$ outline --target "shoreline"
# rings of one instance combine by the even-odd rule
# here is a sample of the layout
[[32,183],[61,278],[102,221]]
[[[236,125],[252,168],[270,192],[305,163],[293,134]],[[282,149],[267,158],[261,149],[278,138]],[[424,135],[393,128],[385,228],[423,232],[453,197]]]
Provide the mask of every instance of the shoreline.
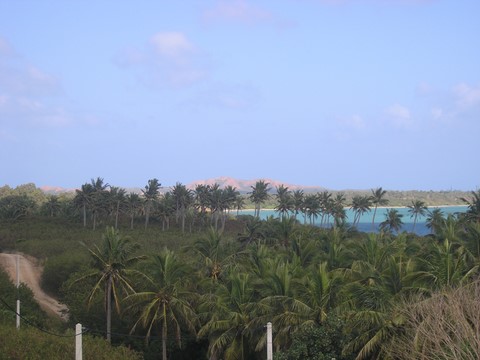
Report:
[[[468,208],[468,205],[431,205],[429,206],[425,206],[429,209],[441,208],[462,207]],[[396,208],[394,209],[401,208],[408,208],[408,206],[380,206],[376,208],[379,209],[389,209]],[[249,209],[245,209],[237,210],[240,212],[253,212],[256,210],[253,208],[247,208]],[[269,208],[261,208],[260,211],[276,211],[275,209]],[[235,213],[238,211],[236,210],[231,210],[230,213]],[[351,209],[351,207],[344,207],[344,209]],[[370,208],[373,210],[374,208],[375,207]]]

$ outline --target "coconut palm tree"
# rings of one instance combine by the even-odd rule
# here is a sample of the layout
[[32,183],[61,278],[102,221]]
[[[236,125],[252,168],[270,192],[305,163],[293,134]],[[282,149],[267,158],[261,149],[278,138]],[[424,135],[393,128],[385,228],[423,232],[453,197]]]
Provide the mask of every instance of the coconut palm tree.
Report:
[[95,179],[91,179],[91,187],[92,189],[90,205],[92,211],[93,225],[93,230],[95,230],[99,213],[106,210],[107,200],[106,202],[107,188],[111,186],[107,183],[105,183],[103,178],[98,177]]
[[372,205],[370,196],[362,195],[355,195],[352,199],[351,209],[352,209],[354,213],[353,226],[357,226],[359,222],[362,215],[366,213],[371,211],[370,207]]
[[134,219],[141,209],[142,202],[140,197],[138,194],[134,193],[129,193],[125,198],[125,210],[130,217],[130,229],[133,229],[134,225]]
[[199,338],[208,338],[209,342],[208,353],[210,359],[241,360],[245,360],[254,358],[254,344],[255,333],[263,333],[263,328],[253,321],[256,320],[255,311],[259,306],[254,297],[255,291],[252,280],[249,274],[245,273],[231,273],[224,283],[220,283],[214,293],[205,295],[202,302],[200,316],[205,321],[198,333]]
[[147,229],[149,221],[151,211],[154,203],[158,200],[159,192],[161,185],[158,180],[159,179],[153,178],[155,179],[150,179],[142,192],[144,196],[145,204],[145,229]]
[[303,190],[299,189],[300,190],[294,190],[293,193],[293,202],[294,218],[296,219],[298,214],[302,211],[304,200],[304,194]]
[[113,208],[114,209],[112,209],[115,214],[115,229],[118,229],[118,222],[119,216],[121,209],[121,207],[125,204],[126,198],[125,199],[126,191],[123,189],[118,187],[112,186],[111,185],[108,195],[109,195],[109,199]]
[[467,204],[469,208],[467,212],[467,217],[472,220],[478,222],[480,222],[480,188],[479,190],[471,192],[472,196],[470,199],[464,198],[461,200]]
[[396,209],[388,209],[385,215],[385,220],[380,224],[380,228],[383,232],[384,231],[392,232],[394,230],[398,235],[398,233],[401,228],[403,224],[402,218],[404,214],[400,214],[398,210]]
[[259,218],[260,214],[261,205],[270,198],[269,192],[270,190],[269,183],[264,181],[265,180],[258,180],[255,184],[255,186],[251,186],[252,191],[250,193],[249,192],[251,201],[255,204],[255,217]]
[[135,292],[131,277],[135,275],[144,275],[131,267],[146,257],[139,255],[134,255],[139,247],[137,243],[132,243],[129,239],[121,236],[118,231],[108,226],[103,236],[103,241],[100,246],[94,245],[93,248],[87,248],[93,260],[93,269],[75,280],[74,283],[88,279],[95,278],[95,283],[87,299],[88,304],[91,304],[95,296],[103,287],[106,310],[106,331],[107,341],[111,342],[111,327],[112,303],[119,314],[120,312],[121,293],[130,294]]
[[424,216],[427,212],[427,208],[424,202],[420,200],[412,200],[412,204],[408,206],[409,210],[408,211],[414,219],[413,225],[412,228],[412,232],[416,231],[415,230],[415,226],[417,221],[418,216]]
[[388,199],[385,198],[387,191],[382,189],[382,187],[374,189],[371,189],[372,194],[371,197],[371,203],[373,204],[374,208],[374,212],[372,220],[372,230],[374,229],[375,219],[376,214],[378,206],[384,206],[388,204]]
[[132,329],[132,333],[140,325],[147,329],[146,338],[150,337],[156,326],[158,326],[161,332],[162,344],[162,359],[167,360],[167,339],[169,330],[173,330],[178,346],[181,346],[181,340],[182,328],[194,334],[198,322],[196,314],[189,300],[192,298],[192,294],[186,290],[186,284],[185,280],[191,272],[187,265],[179,260],[173,251],[165,249],[160,254],[153,257],[153,261],[149,265],[150,271],[153,275],[148,284],[148,290],[129,295],[124,301],[131,304],[127,310],[138,314],[138,318]]
[[178,222],[178,217],[182,218],[181,219],[181,225],[182,233],[186,232],[185,231],[185,221],[188,208],[193,204],[194,199],[192,191],[186,188],[186,186],[182,184],[177,182],[175,186],[173,187],[171,192],[175,202],[176,216]]
[[54,195],[50,195],[46,203],[44,203],[43,207],[50,217],[53,217],[60,211],[61,207],[58,196]]
[[87,209],[92,201],[92,194],[94,190],[92,185],[88,183],[86,183],[82,185],[80,190],[75,190],[76,194],[74,200],[75,205],[80,208],[82,209],[83,219],[83,226],[86,227],[87,221]]
[[276,204],[275,210],[279,213],[282,218],[285,218],[288,213],[293,210],[293,199],[290,191],[288,187],[287,187],[282,184],[276,188],[277,193],[276,191],[275,197],[277,201],[277,206]]
[[445,220],[443,211],[439,208],[436,208],[428,212],[428,215],[426,221],[426,225],[434,234],[438,234]]

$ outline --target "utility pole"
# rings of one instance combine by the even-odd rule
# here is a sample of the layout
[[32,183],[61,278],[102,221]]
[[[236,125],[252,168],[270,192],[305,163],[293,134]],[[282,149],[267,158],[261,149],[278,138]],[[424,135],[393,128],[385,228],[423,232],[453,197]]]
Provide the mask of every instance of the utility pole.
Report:
[[267,324],[267,360],[273,360],[273,354],[272,335],[272,324],[273,323],[269,322]]
[[16,325],[17,331],[20,327],[20,308],[19,289],[20,282],[19,277],[20,277],[19,272],[19,255],[16,255],[16,285],[17,291],[16,310]]

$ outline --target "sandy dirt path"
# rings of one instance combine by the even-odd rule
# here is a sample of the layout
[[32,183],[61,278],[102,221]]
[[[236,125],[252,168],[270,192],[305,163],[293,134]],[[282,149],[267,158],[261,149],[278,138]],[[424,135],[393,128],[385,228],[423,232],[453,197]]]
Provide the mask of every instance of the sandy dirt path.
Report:
[[43,270],[36,259],[26,255],[16,254],[0,253],[0,265],[8,274],[15,285],[16,283],[16,258],[18,255],[19,261],[19,279],[20,283],[25,283],[32,291],[36,300],[44,311],[50,314],[55,314],[65,321],[68,319],[68,310],[66,306],[60,303],[55,299],[48,295],[41,289],[40,284],[41,275]]

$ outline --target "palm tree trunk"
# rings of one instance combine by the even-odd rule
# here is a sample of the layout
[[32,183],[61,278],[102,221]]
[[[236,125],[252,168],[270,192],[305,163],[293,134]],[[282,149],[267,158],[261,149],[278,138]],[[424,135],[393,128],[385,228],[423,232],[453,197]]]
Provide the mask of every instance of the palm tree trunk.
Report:
[[109,278],[107,284],[107,294],[106,309],[107,315],[106,313],[107,319],[106,329],[107,335],[107,340],[110,344],[111,340],[111,300],[112,302],[111,295],[112,287],[111,278]]
[[376,207],[375,205],[374,212],[372,220],[372,230],[374,229],[375,225],[374,226],[375,218],[377,209],[377,205]]
[[86,227],[86,206],[84,203],[83,208],[83,219],[84,227]]
[[167,333],[166,306],[167,305],[163,304],[163,317],[162,334],[162,358],[163,360],[167,360]]
[[118,229],[118,225],[119,209],[120,203],[118,200],[117,205],[116,211],[115,224],[115,229]]

